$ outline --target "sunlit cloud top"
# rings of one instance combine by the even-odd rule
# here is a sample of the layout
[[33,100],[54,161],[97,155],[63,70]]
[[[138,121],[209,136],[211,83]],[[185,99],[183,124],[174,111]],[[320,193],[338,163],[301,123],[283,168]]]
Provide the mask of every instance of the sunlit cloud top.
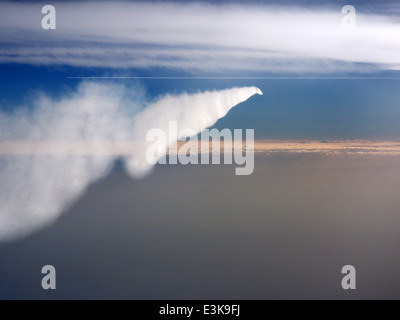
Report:
[[341,22],[345,16],[342,12],[342,6],[313,7],[309,9],[293,6],[274,6],[258,4],[162,3],[100,2],[93,3],[55,2],[56,14],[56,30],[43,30],[41,26],[41,4],[2,2],[0,6],[0,63],[21,63],[35,65],[64,65],[81,67],[142,68],[160,67],[184,70],[192,73],[211,72],[220,73],[233,72],[329,73],[336,72],[365,72],[387,70],[400,70],[400,18],[391,13],[399,11],[399,5],[386,5],[384,10],[370,11],[356,10],[356,24],[354,29],[344,29]]

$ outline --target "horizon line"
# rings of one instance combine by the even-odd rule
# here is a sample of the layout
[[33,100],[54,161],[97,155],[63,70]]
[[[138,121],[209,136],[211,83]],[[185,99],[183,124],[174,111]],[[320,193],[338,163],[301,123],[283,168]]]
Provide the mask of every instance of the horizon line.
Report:
[[[352,139],[350,140],[313,140],[309,139],[289,140],[275,140],[260,139],[252,141],[240,140],[242,143],[242,150],[252,150],[256,153],[263,153],[267,154],[276,153],[308,153],[331,154],[365,154],[388,155],[400,155],[400,141],[385,141]],[[0,156],[52,156],[56,155],[63,156],[67,155],[78,156],[127,156],[135,154],[136,147],[144,146],[143,144],[126,141],[89,142],[85,141],[37,141],[35,142],[18,140],[20,141],[0,141]],[[234,140],[226,143],[221,139],[216,141],[216,146],[213,145],[213,141],[201,140],[194,139],[187,141],[180,141],[167,147],[167,154],[184,152],[205,153],[221,152],[234,152]],[[209,144],[204,146],[205,150],[201,147],[203,143]],[[182,146],[185,146],[184,151],[181,151]]]

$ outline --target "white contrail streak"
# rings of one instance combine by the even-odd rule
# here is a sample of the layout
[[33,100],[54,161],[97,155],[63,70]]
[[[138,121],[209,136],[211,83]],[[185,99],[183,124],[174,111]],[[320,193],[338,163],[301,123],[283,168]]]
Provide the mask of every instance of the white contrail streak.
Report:
[[[199,132],[212,125],[233,107],[255,94],[261,94],[260,89],[253,87],[237,88],[192,94],[166,95],[149,104],[143,109],[143,96],[137,88],[131,89],[121,86],[86,82],[81,84],[76,92],[56,101],[43,96],[34,102],[33,109],[20,109],[12,113],[0,114],[0,240],[10,240],[25,236],[36,230],[53,222],[80,197],[84,194],[90,184],[103,177],[109,173],[116,158],[122,156],[129,174],[134,177],[141,177],[149,173],[153,166],[146,161],[145,152],[147,145],[145,137],[148,130],[155,128],[166,129],[169,121],[178,121],[180,128],[189,128]],[[164,151],[180,137],[171,136],[165,146],[161,146]]]

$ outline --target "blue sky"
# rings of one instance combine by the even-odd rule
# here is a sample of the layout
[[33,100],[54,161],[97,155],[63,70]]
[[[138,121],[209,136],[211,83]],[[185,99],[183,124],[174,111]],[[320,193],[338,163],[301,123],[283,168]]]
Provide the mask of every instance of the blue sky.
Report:
[[[394,35],[380,32],[399,28],[400,16],[395,16],[400,7],[395,1],[357,1],[353,3],[357,11],[357,30],[347,39],[348,34],[336,34],[331,24],[336,18],[339,30],[342,15],[340,11],[345,2],[337,1],[293,1],[249,1],[244,4],[221,2],[217,5],[205,2],[192,4],[182,2],[147,4],[138,9],[143,16],[143,27],[130,21],[140,17],[135,10],[137,3],[118,3],[111,11],[99,4],[83,4],[79,7],[60,1],[53,2],[57,12],[57,29],[44,31],[40,26],[41,15],[35,10],[43,5],[40,1],[25,2],[19,7],[12,3],[2,3],[3,13],[22,12],[12,21],[2,19],[0,38],[0,109],[10,111],[22,105],[29,105],[32,98],[40,92],[52,97],[57,97],[75,89],[82,80],[69,77],[137,76],[142,77],[206,77],[199,79],[114,79],[112,82],[142,86],[149,101],[161,94],[221,89],[237,86],[258,86],[263,90],[264,96],[251,99],[233,110],[215,125],[219,128],[255,128],[256,138],[308,139],[400,139],[400,111],[400,75],[400,39]],[[317,19],[321,11],[328,22],[316,20],[310,24],[308,17]],[[111,15],[112,25],[107,19],[90,21],[107,13]],[[279,19],[271,22],[265,21],[263,15]],[[168,30],[174,16],[179,20]],[[326,34],[317,32],[326,27]],[[304,26],[305,32],[296,33]],[[237,20],[243,12],[243,21]],[[83,22],[81,29],[75,26]],[[252,33],[255,39],[247,39]],[[135,36],[140,31],[144,36]],[[233,35],[238,34],[238,43]],[[220,13],[222,22],[217,21]],[[160,24],[153,27],[151,22]],[[87,13],[87,21],[82,21]],[[197,19],[192,24],[190,18]],[[97,79],[102,82],[111,80]]]

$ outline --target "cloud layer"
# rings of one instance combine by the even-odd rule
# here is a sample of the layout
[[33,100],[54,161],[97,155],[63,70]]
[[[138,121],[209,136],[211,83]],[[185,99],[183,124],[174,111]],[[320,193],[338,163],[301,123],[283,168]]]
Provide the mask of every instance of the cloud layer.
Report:
[[[116,142],[125,143],[132,148],[123,157],[128,173],[134,177],[141,177],[148,173],[152,167],[146,159],[145,153],[148,146],[154,142],[145,142],[147,131],[153,128],[166,129],[170,120],[178,121],[180,128],[190,128],[198,132],[213,124],[234,106],[261,91],[255,87],[235,88],[211,92],[200,92],[195,94],[167,95],[159,98],[153,102],[145,104],[141,88],[129,88],[119,85],[84,82],[77,90],[57,100],[53,100],[45,96],[41,96],[29,107],[19,109],[10,113],[0,113],[0,204],[0,241],[23,236],[53,221],[78,198],[83,195],[89,185],[109,173],[115,160],[120,154],[114,152]],[[160,145],[160,150],[166,151],[169,144],[177,140],[178,136],[170,136],[167,144]],[[25,146],[39,148],[31,152],[22,152]]]
[[88,2],[55,2],[57,17],[57,30],[45,30],[41,29],[41,8],[40,4],[2,2],[0,6],[0,63],[22,63],[46,65],[61,65],[93,67],[128,68],[166,67],[185,70],[199,75],[207,73],[225,73],[234,71],[281,72],[297,73],[312,72],[323,73],[328,72],[400,70],[400,19],[393,14],[400,7],[391,4],[378,14],[363,13],[357,9],[357,24],[354,30],[342,29],[343,15],[339,6],[321,7],[306,9],[293,6],[271,6],[251,4],[168,3]]

